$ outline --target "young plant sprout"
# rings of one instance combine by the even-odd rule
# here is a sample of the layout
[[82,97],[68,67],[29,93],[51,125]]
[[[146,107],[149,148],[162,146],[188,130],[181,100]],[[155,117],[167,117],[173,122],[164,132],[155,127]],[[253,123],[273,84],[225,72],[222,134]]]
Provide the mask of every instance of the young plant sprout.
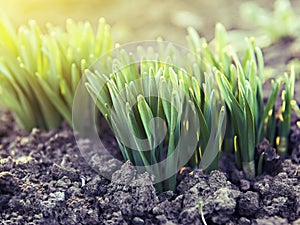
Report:
[[[265,138],[282,152],[286,151],[287,147],[284,143],[289,132],[290,117],[293,97],[294,73],[289,76],[272,81],[272,91],[264,105],[262,88],[264,68],[262,51],[255,44],[255,40],[251,38],[246,40],[246,48],[242,61],[227,43],[226,38],[226,29],[220,24],[216,25],[215,51],[210,48],[205,39],[201,39],[193,28],[189,28],[189,43],[194,54],[193,59],[189,58],[189,65],[187,70],[175,67],[173,61],[174,52],[163,51],[169,56],[169,60],[161,61],[158,54],[155,62],[147,58],[147,50],[141,50],[142,60],[136,63],[130,53],[120,50],[118,59],[109,59],[113,71],[109,73],[103,73],[95,69],[87,70],[87,82],[86,86],[101,112],[107,120],[115,133],[124,158],[130,160],[137,166],[144,166],[147,171],[155,174],[157,179],[162,181],[157,184],[158,190],[174,189],[176,180],[175,175],[165,181],[166,174],[175,174],[183,166],[199,167],[208,171],[218,168],[218,154],[222,148],[231,147],[235,154],[238,167],[244,171],[246,177],[251,178],[262,172],[264,152],[260,155],[259,162],[255,162],[255,146]],[[190,149],[180,144],[180,139],[192,135],[195,128],[197,144]],[[225,137],[229,143],[222,144],[222,130],[224,124],[225,110],[228,114],[228,120]],[[276,111],[276,101],[281,88],[283,99],[279,115]],[[192,152],[187,164],[181,165],[183,153]],[[149,167],[171,157],[164,167]],[[216,111],[214,105],[220,104],[224,100],[227,108],[221,107]],[[212,127],[217,127],[216,131],[212,133]],[[209,137],[213,133],[213,143]],[[151,54],[157,53],[151,48]],[[207,153],[214,157],[206,157]],[[164,133],[166,138],[160,138]],[[216,85],[211,81],[216,80]],[[179,145],[180,151],[176,152]]]
[[204,201],[201,199],[199,202],[199,213],[201,217],[202,223],[205,225],[207,225],[204,215],[203,210]]
[[[282,154],[286,153],[287,147],[286,143],[289,132],[291,109],[291,101],[293,98],[295,77],[293,70],[290,76],[286,75],[284,80],[280,78],[272,82],[272,91],[264,107],[263,100],[262,84],[264,69],[264,64],[262,52],[255,45],[254,38],[246,40],[247,46],[242,62],[235,52],[226,45],[226,31],[222,25],[218,24],[216,28],[215,49],[215,53],[209,49],[205,39],[201,39],[195,30],[189,29],[189,37],[190,45],[195,53],[202,59],[202,64],[199,63],[199,71],[203,71],[203,65],[208,64],[214,67],[213,74],[217,81],[219,89],[226,103],[228,114],[227,130],[225,136],[225,141],[223,145],[224,150],[232,145],[234,150],[238,167],[243,170],[247,177],[253,178],[262,168],[255,168],[255,163],[254,159],[255,151],[255,146],[262,141],[264,137],[268,139],[270,143],[278,147],[278,151]],[[281,87],[283,88],[282,95],[283,102],[281,106],[279,120],[277,120],[275,104]],[[277,123],[279,127],[278,132],[279,135],[275,137]],[[261,162],[257,166],[262,167]]]
[[[221,150],[222,136],[222,128],[224,123],[225,111],[224,107],[218,107],[218,99],[214,90],[213,79],[201,82],[200,74],[191,74],[188,69],[192,67],[188,64],[187,68],[177,67],[175,61],[179,54],[174,54],[175,50],[171,46],[156,52],[157,56],[149,57],[155,51],[151,48],[145,49],[139,47],[143,59],[136,63],[131,54],[121,49],[118,60],[109,60],[112,64],[113,71],[107,75],[96,69],[100,66],[87,70],[87,81],[86,86],[100,111],[110,125],[117,138],[122,153],[125,159],[130,160],[135,166],[142,166],[149,172],[155,175],[157,182],[156,186],[159,191],[175,189],[176,179],[176,174],[181,167],[188,165],[194,168],[200,167],[207,170],[218,169],[218,156]],[[163,58],[164,53],[168,58]]]
[[278,151],[280,155],[284,155],[285,154],[287,149],[288,149],[288,139],[290,131],[291,117],[292,110],[293,104],[294,94],[295,74],[294,69],[292,66],[290,76],[287,75],[289,74],[285,74],[285,88],[282,92],[282,105],[280,109],[278,118],[279,122],[278,135],[276,138],[276,144]]
[[42,32],[43,29],[38,26],[35,21],[30,21],[28,26],[21,26],[17,32],[7,18],[1,16],[0,23],[0,53],[0,97],[5,106],[12,111],[20,127],[29,130],[35,127],[42,129],[58,128],[63,118],[71,124],[72,116],[71,112],[74,94],[78,83],[82,75],[82,71],[88,67],[93,61],[112,48],[112,40],[109,27],[104,20],[100,18],[96,34],[88,22],[82,22],[76,23],[72,20],[68,19],[66,25],[66,31],[48,24],[46,28],[46,32]]

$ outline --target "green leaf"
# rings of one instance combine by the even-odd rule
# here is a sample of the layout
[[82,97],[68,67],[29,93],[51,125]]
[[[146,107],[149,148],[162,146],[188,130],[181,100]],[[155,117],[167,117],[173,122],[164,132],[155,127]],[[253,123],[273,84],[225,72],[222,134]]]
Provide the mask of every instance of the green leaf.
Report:
[[274,106],[276,102],[277,97],[279,92],[279,87],[281,86],[279,82],[280,81],[277,81],[272,83],[272,91],[264,109],[263,114],[260,121],[257,133],[258,141],[257,139],[258,143],[261,141],[262,141],[263,135],[263,129],[264,123],[268,116],[270,111]]
[[137,98],[137,104],[140,116],[141,116],[142,121],[144,129],[146,133],[147,137],[149,141],[152,139],[152,133],[149,125],[152,119],[154,119],[154,117],[152,113],[151,109],[147,103],[145,99],[142,95],[139,95]]

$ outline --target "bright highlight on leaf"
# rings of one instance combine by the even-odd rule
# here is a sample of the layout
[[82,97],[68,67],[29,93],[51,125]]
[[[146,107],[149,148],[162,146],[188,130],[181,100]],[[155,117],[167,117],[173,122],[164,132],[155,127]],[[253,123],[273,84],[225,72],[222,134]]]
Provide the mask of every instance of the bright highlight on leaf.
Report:
[[46,129],[57,128],[64,118],[70,125],[72,118],[71,110],[72,108],[73,98],[77,85],[81,78],[83,70],[85,69],[98,58],[111,49],[113,45],[109,27],[103,18],[99,20],[98,28],[95,33],[89,22],[75,22],[71,19],[67,19],[65,31],[48,23],[44,33],[35,21],[30,21],[28,26],[22,26],[16,31],[8,19],[4,17],[0,17],[0,78],[1,100],[13,113],[20,127],[29,130],[35,127]]

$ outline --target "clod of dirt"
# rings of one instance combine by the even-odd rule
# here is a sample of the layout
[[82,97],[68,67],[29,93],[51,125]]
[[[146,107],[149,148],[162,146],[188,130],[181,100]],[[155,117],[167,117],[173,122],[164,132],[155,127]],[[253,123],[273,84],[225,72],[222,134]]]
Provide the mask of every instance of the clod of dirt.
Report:
[[274,216],[276,215],[281,217],[286,218],[290,221],[292,221],[298,218],[300,211],[296,209],[300,204],[296,202],[299,200],[299,196],[297,196],[297,188],[299,184],[299,179],[294,178],[290,178],[284,171],[273,178],[265,176],[264,178],[254,183],[254,190],[260,192],[261,200],[260,207],[256,215],[258,217],[262,217],[266,215],[270,216]]
[[245,179],[241,179],[240,182],[240,187],[239,185],[240,189],[240,190],[244,191],[248,191],[250,189],[251,185],[250,181],[249,181]]
[[[92,197],[93,196],[103,196],[107,191],[107,186],[109,183],[109,181],[102,177],[98,175],[97,175],[93,177],[88,183],[84,185],[83,183],[81,184],[86,194]],[[80,179],[84,179],[83,177]]]
[[79,180],[79,176],[74,169],[70,169],[64,168],[56,164],[54,164],[51,168],[51,170],[50,170],[54,179],[58,180],[65,176],[69,178],[72,181],[77,181]]
[[263,141],[256,146],[255,153],[255,161],[258,162],[261,154],[264,153],[263,164],[263,171],[267,174],[274,176],[282,169],[281,166],[281,162],[280,157],[277,153],[277,150],[270,145],[269,141],[266,139],[263,140]]
[[199,210],[197,206],[193,206],[195,207],[185,209],[181,212],[179,216],[179,220],[180,224],[192,225],[193,224],[200,224],[201,222],[201,218],[199,214]]
[[132,164],[128,161],[122,166],[120,170],[116,171],[112,176],[112,180],[106,193],[99,203],[99,207],[100,207],[103,213],[102,218],[106,220],[113,212],[117,213],[121,213],[122,218],[126,221],[131,221],[137,217],[142,218],[146,218],[150,213],[152,209],[158,202],[158,198],[154,187],[152,182],[153,178],[148,173],[138,174]]
[[18,178],[16,176],[9,172],[0,172],[0,195],[1,193],[6,194],[15,194],[18,190],[19,192],[20,186],[20,182]]
[[241,217],[238,221],[238,225],[250,225],[251,223],[251,221],[249,219],[245,217]]
[[203,171],[199,170],[194,170],[196,171],[190,171],[190,173],[186,173],[182,174],[178,180],[179,180],[179,184],[177,186],[176,191],[179,193],[183,193],[185,192],[196,185],[197,184],[202,184],[204,189],[208,184],[207,183],[207,175],[204,174]]
[[137,172],[133,165],[128,161],[122,166],[120,170],[116,171],[112,176],[112,178],[111,182],[115,184],[124,184],[122,185],[128,184],[133,181],[136,177],[137,176]]
[[167,199],[163,201],[158,203],[152,210],[152,214],[155,215],[155,218],[162,223],[166,221],[178,221],[178,216],[180,213],[182,208],[184,195],[180,195],[173,199]]
[[[159,204],[159,209],[163,214],[167,215],[167,218],[175,222],[179,222],[179,224],[200,224],[201,218],[199,211],[199,203],[203,201],[203,214],[209,224],[215,223],[218,224],[229,222],[236,209],[236,201],[240,194],[237,187],[230,183],[224,173],[217,171],[212,171],[210,175],[205,175],[200,171],[197,170],[183,177],[177,188],[182,194],[173,200],[167,200]],[[179,219],[177,216],[179,212]],[[187,191],[185,185],[187,185]]]
[[236,201],[240,194],[240,192],[236,190],[227,188],[221,188],[214,192],[212,196],[208,197],[204,202],[208,202],[204,204],[203,210],[205,211],[212,212],[211,218],[212,222],[218,224],[222,224],[228,222],[233,214],[235,213],[236,207]]
[[257,192],[247,191],[246,193],[242,193],[239,199],[238,200],[238,204],[239,214],[243,216],[249,217],[250,216],[254,216],[257,211],[259,208],[259,196]]
[[285,225],[289,224],[287,220],[288,219],[277,217],[279,216],[274,216],[276,217],[271,217],[258,219],[254,220],[253,224],[256,225]]
[[12,169],[14,165],[14,161],[13,161],[12,157],[8,156],[10,157],[4,158],[2,159],[1,157],[0,162],[0,172],[7,171],[11,170]]

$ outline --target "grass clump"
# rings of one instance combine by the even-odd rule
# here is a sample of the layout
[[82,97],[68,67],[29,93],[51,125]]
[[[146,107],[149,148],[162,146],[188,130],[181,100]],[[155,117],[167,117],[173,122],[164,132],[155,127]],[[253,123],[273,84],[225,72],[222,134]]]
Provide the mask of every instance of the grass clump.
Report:
[[142,52],[141,57],[137,60],[133,58],[132,54],[121,49],[117,60],[107,60],[113,62],[111,67],[116,69],[107,74],[101,72],[101,66],[95,66],[87,71],[87,88],[97,105],[99,109],[110,125],[116,136],[122,153],[125,159],[131,161],[135,165],[155,175],[157,190],[175,190],[176,174],[183,166],[188,165],[194,168],[200,167],[206,170],[217,169],[222,137],[222,127],[224,123],[225,111],[217,102],[217,96],[214,90],[212,79],[201,81],[200,74],[192,74],[192,66],[188,62],[186,67],[177,67],[176,56],[187,57],[189,62],[195,59],[181,53],[176,53],[174,46],[169,45],[156,52],[153,48],[138,47],[138,51]]
[[[295,75],[292,68],[290,75],[286,74],[278,79],[272,81],[272,90],[264,105],[263,90],[264,62],[261,50],[256,46],[254,38],[246,39],[246,48],[244,52],[243,57],[239,57],[226,43],[226,32],[224,27],[220,23],[216,27],[215,51],[212,51],[208,46],[205,39],[201,39],[193,29],[189,30],[189,40],[193,50],[204,63],[198,65],[201,71],[205,62],[209,64],[213,67],[212,71],[217,81],[219,89],[226,103],[226,107],[228,114],[227,128],[223,145],[223,150],[234,150],[238,167],[243,170],[247,177],[252,178],[262,170],[254,167],[257,162],[254,161],[255,151],[255,146],[265,138],[276,147],[281,155],[285,154],[288,148],[287,144],[287,140],[290,130],[290,123],[292,103],[294,92]],[[277,101],[280,91],[282,91],[282,101]],[[280,105],[276,108],[276,101]]]
[[77,23],[70,19],[67,20],[65,30],[54,26],[48,23],[45,29],[40,28],[35,21],[30,21],[28,26],[21,26],[17,31],[6,17],[2,16],[0,19],[0,27],[1,31],[0,36],[0,98],[4,105],[6,107],[12,111],[20,127],[29,130],[35,127],[42,129],[46,129],[57,128],[64,118],[70,125],[72,121],[72,108],[73,98],[77,85],[81,78],[83,70],[85,69],[100,56],[112,48],[112,40],[109,27],[104,20],[100,18],[96,34],[88,22],[79,22]]
[[[221,151],[227,151],[234,152],[237,166],[244,171],[246,177],[252,178],[262,172],[263,153],[259,158],[259,162],[255,162],[255,148],[265,137],[283,156],[288,149],[287,140],[290,130],[290,119],[293,100],[295,76],[293,70],[290,75],[286,74],[272,81],[272,91],[266,100],[263,96],[263,86],[264,66],[263,55],[260,49],[256,47],[254,38],[246,38],[246,49],[242,54],[238,54],[227,44],[225,28],[221,24],[217,24],[214,44],[215,48],[211,47],[204,38],[200,38],[196,31],[190,27],[188,39],[190,47],[194,54],[190,57],[183,55],[187,60],[184,68],[174,66],[178,55],[171,50],[156,51],[150,48],[150,52],[156,57],[149,58],[144,48],[138,62],[131,53],[120,50],[116,59],[108,59],[105,65],[113,68],[113,72],[108,73],[96,69],[102,66],[97,66],[87,71],[87,88],[97,105],[115,133],[124,158],[131,161],[137,166],[143,166],[146,171],[154,173],[158,181],[158,190],[166,190],[175,188],[176,179],[175,174],[183,166],[189,166],[193,168],[201,168],[207,171],[218,168],[218,157]],[[164,53],[169,56],[163,60],[158,56]],[[163,167],[159,163],[165,160],[166,162]],[[184,158],[185,154],[189,157],[186,162]],[[282,100],[277,100],[281,92]],[[191,144],[194,137],[195,145]],[[227,120],[225,133],[225,122]]]

